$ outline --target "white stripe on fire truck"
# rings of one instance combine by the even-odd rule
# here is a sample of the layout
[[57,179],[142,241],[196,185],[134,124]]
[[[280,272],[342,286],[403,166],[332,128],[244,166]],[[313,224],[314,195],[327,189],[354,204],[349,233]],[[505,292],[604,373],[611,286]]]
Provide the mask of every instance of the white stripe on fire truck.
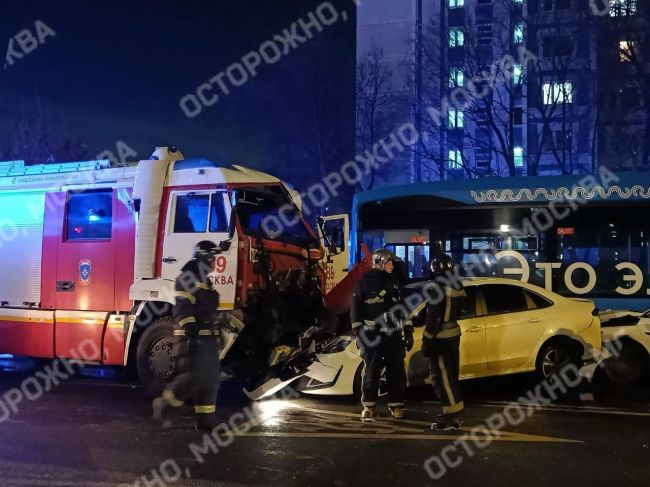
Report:
[[[105,321],[101,320],[78,319],[70,318],[57,319],[57,320],[46,318],[31,318],[8,316],[0,316],[0,321],[22,322],[29,323],[31,322],[36,323],[42,323],[51,324],[56,322],[56,324],[77,324],[100,325],[104,325]],[[108,327],[123,327],[123,323],[117,323],[115,324],[109,324]]]

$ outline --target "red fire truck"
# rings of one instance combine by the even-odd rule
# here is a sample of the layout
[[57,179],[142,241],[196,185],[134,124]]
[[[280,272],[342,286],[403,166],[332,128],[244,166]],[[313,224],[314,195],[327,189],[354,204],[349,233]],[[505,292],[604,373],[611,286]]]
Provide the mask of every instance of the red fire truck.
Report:
[[[79,358],[79,344],[91,342],[95,352],[84,360],[97,364],[134,366],[145,384],[171,374],[174,359],[169,342],[174,281],[183,265],[191,258],[194,245],[202,240],[212,240],[221,247],[213,275],[227,321],[229,335],[224,352],[235,369],[239,362],[266,364],[269,350],[280,344],[292,344],[305,329],[315,324],[323,312],[323,251],[318,238],[300,214],[298,194],[276,177],[240,166],[227,167],[204,159],[185,159],[176,148],[157,148],[149,160],[121,167],[113,167],[106,161],[28,166],[20,161],[0,164],[0,353],[48,358]],[[282,208],[286,218],[288,203],[296,217],[283,219],[292,223],[269,231],[264,224],[265,218]]]

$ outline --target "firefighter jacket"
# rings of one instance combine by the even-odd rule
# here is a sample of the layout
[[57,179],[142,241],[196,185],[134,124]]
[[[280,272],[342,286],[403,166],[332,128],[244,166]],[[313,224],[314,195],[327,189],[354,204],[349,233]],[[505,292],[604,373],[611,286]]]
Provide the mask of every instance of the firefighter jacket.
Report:
[[447,286],[444,289],[444,296],[436,303],[428,303],[425,324],[425,329],[423,335],[423,339],[441,339],[458,337],[461,333],[460,326],[458,322],[463,316],[467,309],[468,301],[467,296],[463,288],[457,289]]
[[175,285],[175,305],[173,309],[174,322],[176,328],[174,334],[191,336],[198,335],[213,335],[218,333],[217,326],[219,319],[219,293],[213,289],[208,276],[211,269],[208,265],[196,259],[192,259],[183,267]]
[[404,327],[413,326],[410,317],[406,316],[401,312],[404,308],[400,306],[401,300],[399,286],[389,273],[376,269],[372,269],[364,275],[357,284],[353,293],[351,310],[352,332],[356,336],[362,328],[386,332],[392,331],[398,328],[400,319]]

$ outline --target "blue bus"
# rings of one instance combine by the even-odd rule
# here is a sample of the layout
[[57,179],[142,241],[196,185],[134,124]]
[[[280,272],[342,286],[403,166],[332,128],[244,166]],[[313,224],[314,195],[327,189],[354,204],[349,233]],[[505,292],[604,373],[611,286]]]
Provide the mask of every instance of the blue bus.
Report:
[[466,274],[472,264],[472,275],[503,277],[520,279],[566,295],[594,299],[600,309],[627,309],[642,310],[650,308],[650,172],[631,172],[615,173],[602,168],[593,175],[469,179],[415,184],[382,188],[359,193],[354,197],[350,226],[350,268],[363,258],[360,244],[365,244],[371,251],[381,247],[389,248],[405,261],[409,279],[426,279],[428,258],[436,247],[449,254]]

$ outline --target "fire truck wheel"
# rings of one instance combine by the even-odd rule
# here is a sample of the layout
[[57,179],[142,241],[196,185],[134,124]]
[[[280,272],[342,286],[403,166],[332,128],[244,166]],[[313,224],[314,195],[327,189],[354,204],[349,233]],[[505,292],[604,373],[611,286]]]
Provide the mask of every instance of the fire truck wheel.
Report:
[[173,339],[173,317],[163,317],[156,320],[144,330],[139,340],[136,353],[138,377],[148,394],[155,395],[160,394],[167,379],[171,377],[174,371],[176,358],[174,354]]

